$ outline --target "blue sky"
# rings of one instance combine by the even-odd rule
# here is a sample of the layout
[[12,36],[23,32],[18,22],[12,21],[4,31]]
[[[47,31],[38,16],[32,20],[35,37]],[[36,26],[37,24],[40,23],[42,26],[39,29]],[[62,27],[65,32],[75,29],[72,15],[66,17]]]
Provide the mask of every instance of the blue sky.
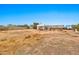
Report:
[[4,25],[9,24],[32,24],[34,22],[38,22],[44,24],[63,24],[65,25],[68,24],[66,25],[70,24],[74,24],[79,23],[79,5],[77,4],[0,4],[0,24]]

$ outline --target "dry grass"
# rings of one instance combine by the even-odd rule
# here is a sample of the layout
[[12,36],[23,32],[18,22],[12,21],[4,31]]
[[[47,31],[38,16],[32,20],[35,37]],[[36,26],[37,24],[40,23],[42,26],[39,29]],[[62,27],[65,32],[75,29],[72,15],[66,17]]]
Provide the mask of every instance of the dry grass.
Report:
[[60,54],[58,55],[63,54],[68,54],[66,55],[71,54],[69,55],[74,54],[79,54],[79,36],[78,32],[77,34],[73,32],[67,32],[57,31],[59,32],[55,31],[54,32],[52,31],[44,31],[30,30],[15,30],[11,31],[6,31],[0,32],[0,52],[1,56],[3,53],[3,55],[7,54],[11,55],[12,54],[17,54],[15,55],[19,54],[23,55],[28,54],[33,54],[31,55],[37,54],[35,55],[41,54],[45,54],[43,55],[51,54],[49,55],[53,54],[57,54],[55,55]]

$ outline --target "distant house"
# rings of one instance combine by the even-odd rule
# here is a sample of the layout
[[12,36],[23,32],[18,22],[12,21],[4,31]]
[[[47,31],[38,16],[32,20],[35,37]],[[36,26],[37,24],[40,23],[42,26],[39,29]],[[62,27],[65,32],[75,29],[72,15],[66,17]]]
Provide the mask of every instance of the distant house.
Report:
[[37,25],[37,30],[62,30],[66,29],[67,30],[72,30],[72,26],[70,25],[65,25],[67,26],[61,25],[46,25],[42,24],[44,25]]
[[72,25],[66,25],[65,28],[68,29],[72,29]]
[[64,25],[37,25],[37,29],[40,30],[60,30],[64,29]]
[[45,30],[45,25],[41,24],[43,25],[37,25],[37,30]]

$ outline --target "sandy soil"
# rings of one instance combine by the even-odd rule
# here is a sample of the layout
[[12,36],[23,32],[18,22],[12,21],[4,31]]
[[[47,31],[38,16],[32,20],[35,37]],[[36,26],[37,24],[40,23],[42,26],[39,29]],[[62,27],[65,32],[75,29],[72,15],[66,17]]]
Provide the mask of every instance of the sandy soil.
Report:
[[7,55],[5,54],[10,55],[78,55],[79,53],[79,33],[77,33],[73,31],[43,31],[28,29],[30,30],[16,30],[2,31],[0,33],[0,54],[3,55]]

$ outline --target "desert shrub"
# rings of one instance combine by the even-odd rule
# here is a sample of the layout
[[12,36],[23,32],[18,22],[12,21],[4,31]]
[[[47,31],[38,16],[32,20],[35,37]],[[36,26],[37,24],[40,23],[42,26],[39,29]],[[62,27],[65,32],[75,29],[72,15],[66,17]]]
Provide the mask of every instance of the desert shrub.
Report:
[[25,39],[32,37],[29,35],[24,37],[26,38]]
[[40,40],[38,37],[36,40]]
[[5,37],[4,39],[0,39],[0,41],[6,41],[7,39]]
[[6,27],[0,27],[0,31],[4,31],[9,29]]

